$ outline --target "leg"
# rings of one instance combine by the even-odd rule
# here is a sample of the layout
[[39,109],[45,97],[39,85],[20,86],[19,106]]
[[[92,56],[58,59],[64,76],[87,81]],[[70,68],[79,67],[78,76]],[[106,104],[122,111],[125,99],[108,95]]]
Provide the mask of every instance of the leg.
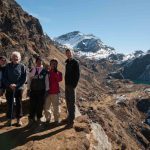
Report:
[[55,121],[59,121],[59,94],[52,94],[51,96],[53,109],[54,119]]
[[37,109],[36,113],[37,111],[37,118],[39,121],[42,116],[43,107],[45,99],[45,91],[41,91],[38,95],[38,100]]
[[6,95],[7,105],[7,118],[9,119],[13,119],[11,118],[13,115],[13,104],[14,100],[13,95],[13,91],[8,90],[10,91],[6,90],[6,94],[5,97]]
[[73,121],[75,117],[75,89],[74,88],[70,86],[66,86],[66,91],[65,92],[66,96],[66,100],[68,112],[68,119],[69,123],[73,123]]
[[46,120],[46,121],[50,121],[51,117],[50,107],[51,105],[51,98],[49,94],[46,98],[46,100],[44,106],[44,113]]
[[16,90],[15,94],[16,102],[16,118],[19,119],[21,118],[23,114],[22,113],[22,96],[23,90]]
[[30,96],[30,106],[29,119],[34,120],[35,120],[36,106],[37,105],[36,98],[36,94],[35,93],[31,91]]

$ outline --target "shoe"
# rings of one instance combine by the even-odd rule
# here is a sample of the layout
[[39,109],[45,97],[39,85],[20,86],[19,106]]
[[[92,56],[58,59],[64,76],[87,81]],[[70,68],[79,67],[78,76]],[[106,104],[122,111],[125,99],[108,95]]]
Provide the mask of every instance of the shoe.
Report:
[[38,126],[42,125],[42,122],[40,118],[38,118],[36,122]]
[[56,126],[60,124],[61,122],[61,120],[58,120],[54,122],[54,126],[55,124]]
[[66,126],[64,127],[67,128],[72,128],[74,123],[73,121],[68,121]]
[[68,124],[64,127],[68,129],[73,128],[73,124]]
[[50,122],[50,120],[48,120],[44,123],[49,124]]
[[12,126],[12,121],[10,119],[6,122],[6,126]]
[[65,119],[60,122],[67,123],[68,122],[68,118]]
[[28,125],[26,126],[31,127],[35,122],[35,120],[31,119],[28,120]]
[[43,122],[44,126],[49,126],[50,124],[50,120],[45,120],[47,121]]
[[17,126],[19,127],[23,125],[22,121],[20,120],[22,119],[17,119]]

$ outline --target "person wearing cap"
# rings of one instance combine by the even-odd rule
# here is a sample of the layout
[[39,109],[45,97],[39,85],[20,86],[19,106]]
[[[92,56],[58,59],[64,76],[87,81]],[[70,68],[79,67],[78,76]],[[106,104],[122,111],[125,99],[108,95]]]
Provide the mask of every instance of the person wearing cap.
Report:
[[[50,69],[48,74],[49,76],[49,89],[44,106],[44,112],[46,120],[46,123],[49,123],[51,120],[51,110],[52,110],[54,117],[54,120],[56,124],[58,124],[60,120],[59,119],[59,92],[60,94],[59,82],[63,81],[62,80],[62,74],[59,70],[58,72],[57,65],[58,67],[58,61],[56,59],[52,59],[50,62]],[[51,108],[50,110],[51,106],[52,104],[52,109]]]
[[69,49],[67,49],[66,52],[67,60],[64,62],[66,62],[65,77],[65,95],[67,107],[68,113],[67,123],[67,127],[72,127],[74,122],[75,114],[75,98],[76,100],[75,90],[77,86],[79,79],[80,76],[79,65],[78,61],[73,58],[73,52]]
[[[47,71],[44,67],[43,69],[42,60],[40,57],[37,57],[36,60],[36,66],[32,68],[32,69],[29,74],[27,82],[27,93],[29,94],[30,100],[29,120],[29,125],[31,125],[36,122],[40,125],[41,124],[41,120],[40,120],[42,116],[43,107],[45,98],[45,94],[49,89],[49,81]],[[36,119],[37,117],[37,121]]]
[[5,70],[6,64],[7,63],[6,60],[5,56],[0,56],[0,96],[3,96],[4,90],[5,92],[5,87],[3,82],[2,81],[3,75]]
[[14,100],[15,98],[16,110],[17,126],[21,126],[22,124],[21,118],[23,114],[22,113],[22,95],[24,87],[24,86],[26,79],[26,68],[24,64],[20,63],[21,59],[21,54],[19,52],[15,51],[11,53],[11,62],[7,64],[5,69],[4,74],[2,79],[4,84],[6,88],[6,93],[7,107],[8,109],[7,114],[8,120],[7,125],[11,126],[12,124],[12,120],[14,116],[13,117]]

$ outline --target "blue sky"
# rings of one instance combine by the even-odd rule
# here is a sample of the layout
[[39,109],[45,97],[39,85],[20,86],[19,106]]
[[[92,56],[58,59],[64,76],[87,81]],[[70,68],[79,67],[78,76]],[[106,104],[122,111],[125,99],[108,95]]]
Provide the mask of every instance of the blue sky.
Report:
[[16,0],[23,8],[25,10],[31,14],[39,19],[43,27],[43,30],[51,37],[56,37],[63,34],[74,31],[80,31],[86,34],[91,33],[95,35],[101,39],[104,43],[115,48],[118,52],[129,53],[135,50],[142,50],[146,51],[146,50],[150,49],[150,0]]

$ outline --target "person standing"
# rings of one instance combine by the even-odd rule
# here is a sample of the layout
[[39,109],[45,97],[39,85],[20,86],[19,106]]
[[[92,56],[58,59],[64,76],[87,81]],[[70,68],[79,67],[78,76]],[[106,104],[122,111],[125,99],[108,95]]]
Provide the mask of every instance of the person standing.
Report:
[[4,90],[5,92],[5,87],[3,81],[2,83],[2,79],[4,74],[6,63],[6,58],[4,56],[0,56],[0,96],[3,96]]
[[66,55],[68,59],[64,62],[66,62],[65,79],[65,95],[67,107],[68,112],[67,125],[68,127],[72,127],[74,122],[75,114],[75,98],[76,100],[75,90],[77,86],[80,76],[79,64],[78,61],[73,58],[73,52],[69,49],[66,50]]
[[52,104],[52,109],[51,109],[53,113],[55,122],[57,125],[59,122],[59,95],[60,91],[59,86],[59,82],[63,81],[62,80],[62,73],[58,71],[57,67],[58,65],[58,61],[56,59],[52,59],[50,62],[49,79],[49,88],[48,95],[47,95],[44,107],[44,112],[46,120],[46,123],[49,123],[51,119],[51,113],[50,108]]
[[40,57],[37,57],[36,60],[36,66],[30,71],[27,83],[27,93],[29,93],[30,101],[29,119],[29,125],[32,125],[36,120],[39,125],[41,124],[41,120],[40,120],[42,116],[43,107],[45,99],[45,94],[49,89],[49,81],[47,71],[44,67],[43,69],[42,60]]
[[23,86],[26,80],[26,67],[21,62],[20,64],[21,58],[21,54],[19,52],[15,51],[11,53],[11,63],[8,63],[6,66],[3,77],[3,82],[6,88],[6,94],[7,106],[8,110],[7,113],[8,121],[7,123],[10,127],[12,124],[13,113],[14,103],[14,99],[15,97],[16,106],[16,110],[17,126],[21,126],[22,124],[21,120],[22,114],[22,100]]

